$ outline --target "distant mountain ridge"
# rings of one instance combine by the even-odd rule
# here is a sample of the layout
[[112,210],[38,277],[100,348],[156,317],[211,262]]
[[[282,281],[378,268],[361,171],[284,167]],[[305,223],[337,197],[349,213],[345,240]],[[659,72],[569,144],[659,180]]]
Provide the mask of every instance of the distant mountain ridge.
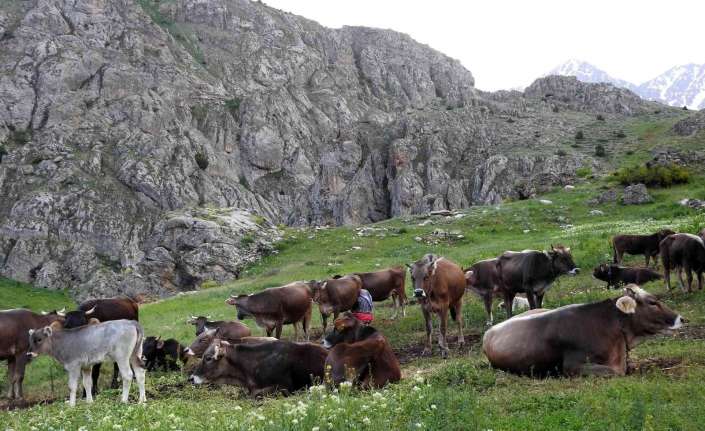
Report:
[[629,89],[644,99],[657,101],[672,106],[686,106],[691,109],[705,109],[705,64],[691,64],[676,66],[656,77],[639,85],[612,76],[604,70],[584,61],[571,59],[551,70],[547,75],[575,76],[580,81],[591,83],[606,82],[622,88]]

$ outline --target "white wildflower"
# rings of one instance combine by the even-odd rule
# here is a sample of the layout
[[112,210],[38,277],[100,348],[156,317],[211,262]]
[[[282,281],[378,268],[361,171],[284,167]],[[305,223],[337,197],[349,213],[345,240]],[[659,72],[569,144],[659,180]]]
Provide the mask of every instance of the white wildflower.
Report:
[[365,425],[369,425],[371,421],[370,420],[368,417],[364,417],[362,421]]

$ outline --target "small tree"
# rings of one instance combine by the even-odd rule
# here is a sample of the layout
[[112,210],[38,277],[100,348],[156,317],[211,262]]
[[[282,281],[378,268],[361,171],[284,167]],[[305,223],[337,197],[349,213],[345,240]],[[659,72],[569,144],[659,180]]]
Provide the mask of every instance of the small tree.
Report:
[[605,148],[602,144],[598,144],[595,148],[595,156],[600,157],[604,157],[606,156],[606,152]]
[[682,110],[683,109],[685,112],[686,110],[687,112],[688,108],[687,106],[683,106]]
[[596,117],[597,120],[600,121],[605,121],[605,119],[603,115],[599,114]]
[[209,162],[208,157],[204,152],[197,152],[195,155],[195,159],[196,163],[201,170],[205,170],[209,166]]
[[583,131],[580,130],[576,132],[575,137],[576,140],[582,140],[584,139],[584,135]]
[[552,110],[552,112],[557,113],[559,112],[559,107],[557,105],[553,105]]

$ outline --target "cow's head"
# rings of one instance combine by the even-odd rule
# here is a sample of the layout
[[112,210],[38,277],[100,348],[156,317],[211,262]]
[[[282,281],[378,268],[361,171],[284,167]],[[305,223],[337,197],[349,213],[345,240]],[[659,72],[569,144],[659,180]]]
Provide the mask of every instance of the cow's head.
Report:
[[432,288],[430,281],[435,274],[438,261],[442,258],[432,254],[428,254],[423,257],[412,264],[407,266],[409,269],[414,288],[414,296],[420,300],[426,298]]
[[229,299],[225,301],[228,305],[232,305],[236,307],[238,320],[244,320],[246,317],[253,316],[247,308],[247,301],[250,295],[242,294],[240,295],[231,295]]
[[196,326],[196,336],[200,335],[203,331],[207,329],[206,326],[208,322],[211,318],[211,316],[190,316],[186,323]]
[[227,376],[228,370],[231,366],[224,358],[228,351],[231,347],[230,343],[224,340],[215,339],[203,354],[203,358],[198,364],[189,378],[190,382],[198,385],[210,382],[216,381],[221,378]]
[[602,281],[609,282],[611,274],[610,264],[603,263],[594,268],[593,273],[593,277],[597,279]]
[[304,282],[308,287],[311,293],[312,300],[317,303],[319,300],[320,290],[323,283],[323,282],[316,280],[310,280],[306,282]]
[[57,321],[48,326],[36,330],[32,329],[29,330],[29,348],[27,354],[30,357],[35,357],[41,354],[49,353],[51,351],[52,339],[52,335],[61,330],[62,327],[61,322]]
[[217,329],[211,329],[203,332],[193,341],[189,347],[184,350],[184,353],[189,356],[201,357],[211,344],[216,337]]
[[659,242],[666,238],[667,236],[672,235],[677,233],[670,229],[663,229],[657,232]]
[[64,328],[68,329],[75,328],[86,325],[90,323],[89,321],[95,313],[96,307],[94,307],[89,310],[85,311],[79,310],[71,311],[65,314]]
[[551,249],[548,253],[551,259],[553,271],[558,274],[567,274],[574,276],[578,274],[580,270],[575,264],[573,260],[570,248],[559,245],[555,246],[551,245]]
[[143,357],[150,361],[155,359],[159,351],[163,349],[164,345],[164,341],[161,339],[161,335],[157,337],[151,336],[145,338],[143,342],[142,353]]
[[332,331],[323,339],[323,346],[329,349],[341,342],[354,342],[356,334],[361,325],[359,321],[350,313],[346,313],[335,320]]
[[674,312],[655,296],[647,292],[634,284],[629,284],[624,290],[624,294],[615,301],[615,306],[629,319],[628,324],[625,329],[631,332],[634,337],[639,337],[656,334],[669,330],[678,329],[685,321],[682,316]]
[[470,288],[476,285],[478,281],[477,278],[477,274],[472,270],[465,270],[464,272],[465,276],[466,288]]

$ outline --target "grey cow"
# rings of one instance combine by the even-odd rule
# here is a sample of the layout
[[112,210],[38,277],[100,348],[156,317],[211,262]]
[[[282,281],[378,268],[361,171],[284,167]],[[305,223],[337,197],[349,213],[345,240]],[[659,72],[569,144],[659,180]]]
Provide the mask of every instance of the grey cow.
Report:
[[60,324],[53,324],[37,330],[29,330],[29,350],[27,354],[33,357],[42,354],[50,355],[63,365],[68,373],[68,382],[70,393],[69,404],[74,407],[79,376],[81,375],[86,394],[86,402],[93,402],[91,369],[93,365],[112,358],[118,366],[123,383],[122,402],[127,403],[133,372],[139,388],[139,403],[145,402],[145,370],[141,359],[144,334],[141,326],[137,321],[127,320],[115,320],[71,329],[63,329]]

